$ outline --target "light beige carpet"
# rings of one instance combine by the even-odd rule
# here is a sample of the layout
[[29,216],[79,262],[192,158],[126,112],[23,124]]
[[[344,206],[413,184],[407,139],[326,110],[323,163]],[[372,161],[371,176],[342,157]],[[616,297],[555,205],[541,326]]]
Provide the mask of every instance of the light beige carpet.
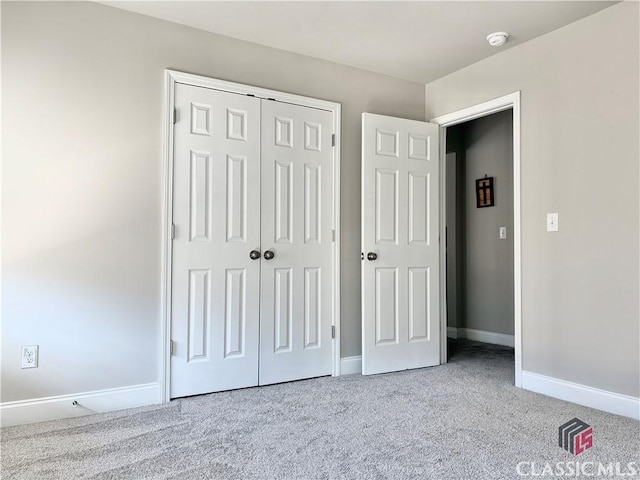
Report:
[[[1,429],[1,479],[273,479],[386,479],[517,479],[516,465],[520,462],[535,462],[541,466],[548,462],[640,462],[640,425],[637,421],[574,405],[513,387],[513,350],[464,341],[455,344],[450,364],[444,366],[369,377],[354,375],[335,378],[322,378],[279,385],[226,392],[174,401],[165,405]],[[594,447],[577,457],[558,447],[558,427],[575,416],[594,427]]]

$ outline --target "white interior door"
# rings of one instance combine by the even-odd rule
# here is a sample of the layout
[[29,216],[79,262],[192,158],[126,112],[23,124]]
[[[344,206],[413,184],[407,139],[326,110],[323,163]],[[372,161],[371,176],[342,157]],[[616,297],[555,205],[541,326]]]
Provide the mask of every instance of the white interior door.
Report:
[[175,94],[177,121],[174,127],[174,171],[173,216],[175,228],[172,268],[172,312],[171,335],[174,353],[171,357],[171,398],[249,386],[258,384],[259,292],[260,259],[250,259],[250,250],[260,250],[260,99],[193,86],[177,84]]
[[440,360],[439,275],[439,258],[438,125],[428,123],[364,113],[362,121],[362,244],[363,375],[438,365]]
[[332,112],[267,100],[262,100],[262,246],[263,253],[261,291],[260,368],[259,380],[261,385],[332,374],[332,263],[333,179]]

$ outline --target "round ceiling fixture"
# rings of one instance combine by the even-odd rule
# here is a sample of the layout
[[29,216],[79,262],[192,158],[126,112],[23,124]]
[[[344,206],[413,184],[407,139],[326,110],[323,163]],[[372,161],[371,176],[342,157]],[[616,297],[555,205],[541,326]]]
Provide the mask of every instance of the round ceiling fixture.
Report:
[[490,45],[494,47],[499,47],[505,44],[507,39],[508,39],[509,35],[507,32],[495,32],[488,35],[487,39]]

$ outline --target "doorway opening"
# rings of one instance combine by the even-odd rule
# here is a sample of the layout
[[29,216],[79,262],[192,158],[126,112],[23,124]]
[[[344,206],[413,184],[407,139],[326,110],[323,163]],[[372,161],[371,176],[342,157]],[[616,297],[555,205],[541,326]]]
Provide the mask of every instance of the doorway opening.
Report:
[[513,109],[508,109],[449,127],[446,134],[446,198],[446,282],[448,362],[472,361],[484,368],[502,369],[507,376],[513,369],[514,325],[514,299],[513,264],[514,246],[511,240],[513,233]]
[[441,363],[471,360],[481,366],[497,361],[517,386],[521,387],[521,292],[520,233],[520,125],[519,92],[505,96],[434,119],[441,127],[441,263]]

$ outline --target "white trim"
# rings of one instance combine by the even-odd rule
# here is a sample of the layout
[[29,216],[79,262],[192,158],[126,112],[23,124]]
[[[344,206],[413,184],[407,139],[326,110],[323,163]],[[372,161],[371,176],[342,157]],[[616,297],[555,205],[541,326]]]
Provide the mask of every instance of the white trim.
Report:
[[[291,94],[274,90],[216,79],[208,77],[171,70],[165,70],[167,76],[171,82],[213,89],[244,95],[253,95],[260,98],[277,100],[276,101],[315,108],[332,112],[335,114],[339,109],[340,104],[315,98]],[[335,135],[338,137],[338,130]]]
[[513,101],[512,105],[513,111],[512,117],[513,119],[513,199],[514,221],[513,231],[514,243],[514,332],[515,366],[515,387],[522,387],[522,274],[521,241],[521,123],[520,100],[520,92],[512,93]]
[[507,346],[513,348],[515,342],[514,335],[503,334],[499,333],[481,330],[466,328],[458,328],[457,331],[458,338],[464,338],[486,343]]
[[161,343],[159,367],[162,402],[168,402],[170,398],[170,351],[171,293],[172,279],[171,275],[172,249],[171,233],[172,229],[173,181],[173,145],[174,131],[173,117],[175,93],[175,84],[170,71],[166,70],[165,75],[164,143],[163,154],[164,163],[163,174],[164,196],[162,218],[161,297]]
[[552,397],[614,414],[640,420],[640,398],[633,397],[587,386],[555,378],[526,371],[522,371],[522,388]]
[[514,335],[503,334],[499,333],[475,329],[451,327],[447,327],[447,337],[455,339],[468,339],[486,343],[514,347]]
[[341,359],[341,375],[356,374],[362,374],[362,355],[357,355],[359,356],[343,357]]
[[[1,427],[88,415],[160,403],[162,402],[162,394],[159,383],[145,384],[73,394],[39,398],[22,401],[0,403],[0,423]],[[75,400],[79,404],[76,406],[72,405]]]
[[340,295],[341,261],[341,217],[340,213],[341,197],[341,179],[340,175],[341,169],[341,105],[335,102],[335,110],[333,111],[334,129],[335,135],[333,179],[334,215],[333,229],[335,230],[335,238],[333,252],[334,283],[333,298],[333,324],[335,327],[335,337],[333,341],[333,376],[341,376],[341,359],[340,355],[341,349],[341,299]]
[[440,286],[439,290],[440,300],[440,364],[446,364],[448,357],[448,330],[447,326],[448,318],[447,285],[447,266],[446,257],[447,253],[446,238],[447,233],[446,228],[447,219],[446,212],[446,198],[447,194],[446,183],[446,137],[447,129],[440,127],[439,144],[440,153],[439,184],[440,217],[439,230],[440,245],[439,260],[439,282]]
[[459,338],[458,333],[458,328],[454,327],[447,327],[447,337],[450,338],[456,339]]
[[360,171],[361,169],[360,184],[361,191],[360,200],[360,248],[361,252],[360,271],[360,307],[361,311],[360,326],[361,333],[360,344],[361,351],[364,355],[365,349],[365,337],[364,333],[365,313],[365,289],[364,287],[365,277],[364,250],[365,246],[365,234],[363,226],[365,217],[365,189],[364,189],[366,178],[364,164],[364,153],[366,146],[363,124],[364,124],[364,112],[361,116],[360,133]]
[[171,326],[171,269],[172,257],[171,226],[173,222],[172,216],[173,166],[173,114],[176,83],[220,90],[238,94],[249,95],[328,111],[332,112],[335,137],[334,160],[334,211],[333,228],[335,232],[335,242],[333,242],[333,280],[332,303],[333,325],[336,331],[336,336],[332,343],[332,364],[333,376],[339,376],[341,372],[340,345],[340,274],[341,267],[340,248],[341,243],[340,216],[341,126],[341,105],[337,103],[250,86],[172,70],[165,70],[164,149],[163,153],[164,165],[164,178],[161,275],[161,347],[159,363],[160,373],[160,386],[162,393],[162,402],[170,401],[170,359],[169,350]]
[[430,122],[438,124],[442,127],[448,127],[505,110],[512,108],[516,100],[519,102],[519,98],[520,92],[519,91],[509,94],[444,115],[431,119]]
[[[514,245],[514,337],[515,359],[515,387],[522,387],[522,339],[521,260],[521,174],[520,167],[521,163],[520,106],[520,90],[513,93],[432,119],[431,122],[438,124],[442,127],[441,132],[440,156],[441,168],[440,180],[441,184],[441,210],[440,237],[444,239],[444,221],[446,213],[444,181],[446,173],[446,127],[464,122],[512,108],[513,112],[513,197],[514,215],[513,237]],[[446,303],[442,303],[440,316],[442,342],[444,346],[441,350],[441,363],[446,363]],[[442,262],[446,262],[446,258],[443,254],[443,247],[441,247]],[[441,275],[441,290],[446,289]]]

